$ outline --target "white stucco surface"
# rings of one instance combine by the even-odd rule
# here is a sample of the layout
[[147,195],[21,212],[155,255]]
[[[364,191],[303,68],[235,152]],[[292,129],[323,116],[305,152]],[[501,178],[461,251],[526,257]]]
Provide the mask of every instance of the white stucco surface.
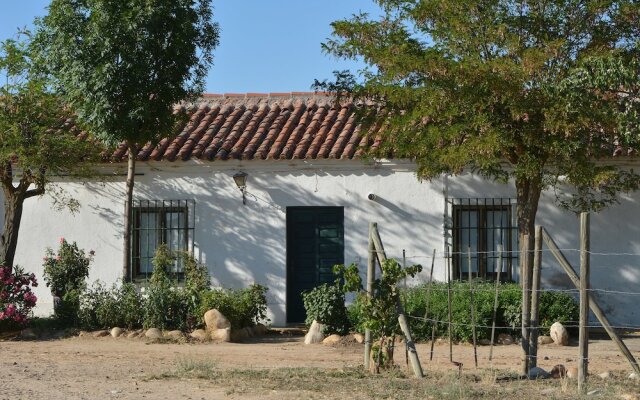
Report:
[[[427,279],[433,249],[437,250],[434,278],[440,280],[445,279],[445,264],[442,256],[445,244],[443,232],[445,196],[460,198],[515,197],[513,185],[489,182],[477,176],[467,175],[417,182],[413,164],[399,161],[367,164],[357,161],[299,161],[294,162],[274,161],[233,161],[206,163],[185,162],[139,163],[134,198],[144,200],[194,199],[196,204],[194,246],[197,257],[208,266],[214,286],[243,287],[255,282],[268,287],[269,317],[274,325],[285,325],[286,318],[286,208],[294,206],[344,206],[345,263],[358,262],[362,271],[366,270],[368,223],[377,221],[388,257],[401,258],[404,250],[410,263],[422,263],[425,270],[414,284]],[[46,247],[57,248],[60,236],[77,243],[81,248],[96,250],[89,281],[101,280],[109,285],[121,279],[123,214],[125,185],[123,176],[115,176],[100,182],[81,183],[65,182],[60,183],[82,205],[79,213],[52,210],[52,200],[47,195],[26,201],[18,245],[16,262],[39,277],[37,314],[51,313],[52,299],[42,279],[42,259]],[[626,253],[618,255],[594,255],[592,259],[592,286],[599,289],[636,292],[640,282],[640,237],[632,221],[640,198],[637,194],[621,196],[621,204],[592,216],[592,251],[599,253]],[[545,226],[574,265],[578,266],[578,220],[574,214],[561,210],[555,205],[553,193],[545,193],[541,201],[537,223]],[[640,315],[634,306],[638,296],[600,293],[599,297],[615,325],[640,325]],[[571,288],[569,282],[550,255],[545,253],[543,260],[543,286],[556,288]],[[239,170],[248,173],[247,204],[243,206],[241,194],[231,178]],[[369,192],[377,196],[375,202],[367,199]]]

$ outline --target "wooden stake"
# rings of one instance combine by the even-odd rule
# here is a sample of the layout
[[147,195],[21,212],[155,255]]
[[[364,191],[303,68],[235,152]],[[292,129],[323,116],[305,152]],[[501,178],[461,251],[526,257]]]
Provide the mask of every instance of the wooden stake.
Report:
[[[611,339],[615,342],[622,354],[626,357],[632,368],[635,372],[640,374],[640,367],[630,351],[611,326],[610,322],[592,295],[588,293],[589,307],[609,335]],[[558,261],[560,265],[565,271],[575,287],[579,288],[580,284],[578,276],[571,265],[564,256],[554,241],[550,236],[547,231],[543,228],[542,234],[543,240],[552,253]]]
[[492,361],[494,341],[495,339],[495,332],[496,324],[497,312],[499,301],[499,293],[500,279],[502,267],[502,253],[503,249],[502,244],[498,244],[497,248],[498,250],[498,267],[495,288],[494,304],[492,321],[492,325],[490,347],[489,360]]
[[[425,322],[427,321],[429,312],[430,300],[430,295],[432,287],[433,281],[433,273],[435,261],[436,253],[436,249],[434,249],[433,252],[431,265],[429,282],[427,288],[426,294],[425,313],[424,318]],[[432,328],[430,356],[430,360],[434,359],[433,358],[434,345],[435,327],[435,321],[432,321]]]
[[521,370],[521,374],[527,376],[529,369],[528,363],[530,354],[529,349],[530,312],[531,288],[531,283],[529,279],[530,275],[529,254],[529,234],[524,235],[523,242],[521,245],[522,250],[520,256],[524,258],[523,263],[524,267],[521,272],[522,288],[522,312],[521,316],[522,324],[522,336],[521,345],[523,352]]
[[[367,297],[371,299],[373,295],[373,284],[375,280],[375,265],[376,259],[375,248],[373,240],[373,231],[378,228],[376,223],[370,223],[369,226],[368,253],[367,276]],[[365,370],[369,370],[370,368],[371,349],[372,345],[371,330],[367,328],[365,331],[365,340],[364,363]]]
[[451,287],[451,255],[449,247],[447,245],[447,275],[448,287],[447,291],[448,309],[448,328],[449,350],[449,356],[450,362],[453,362],[452,355],[452,310]]
[[[411,334],[405,313],[399,298],[396,304],[396,309],[398,316],[398,321],[401,329],[405,337],[405,341],[409,352],[409,356],[415,376],[420,378],[424,377],[423,371],[419,359],[415,345],[412,339]],[[374,224],[372,232],[372,236],[376,254],[381,266],[386,260],[386,254],[384,250],[377,226],[377,224]]]
[[530,325],[531,329],[529,341],[529,353],[530,355],[528,364],[530,368],[537,366],[537,355],[538,343],[537,343],[539,332],[539,297],[541,273],[542,241],[542,226],[536,226],[535,229],[534,250],[533,269],[531,288],[531,308]]
[[468,272],[470,295],[470,310],[471,314],[472,334],[474,354],[475,369],[478,367],[476,335],[475,314],[474,299],[473,282],[471,260],[471,249],[469,246],[468,251]]
[[589,306],[589,299],[588,295],[590,272],[590,239],[589,234],[590,226],[589,213],[584,212],[580,214],[580,305],[579,328],[579,352],[578,375],[578,386],[580,391],[586,391],[586,387],[588,371],[588,348],[589,330],[588,326]]

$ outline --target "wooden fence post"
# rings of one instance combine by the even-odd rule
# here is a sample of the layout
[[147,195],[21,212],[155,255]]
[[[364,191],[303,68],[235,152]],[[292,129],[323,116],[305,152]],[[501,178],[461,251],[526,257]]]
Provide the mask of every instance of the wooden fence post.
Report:
[[530,317],[531,283],[529,279],[531,275],[529,272],[531,268],[529,264],[529,234],[524,235],[523,243],[521,243],[521,253],[520,255],[523,259],[522,263],[524,267],[521,270],[522,290],[522,312],[521,316],[522,326],[522,335],[521,346],[523,351],[521,371],[522,375],[527,375],[529,371],[529,367],[528,363],[530,354],[529,347]]
[[[436,253],[436,249],[434,249],[432,259],[430,271],[430,275],[429,282],[427,288],[426,295],[425,314],[424,319],[426,323],[427,321],[429,312],[430,300],[430,295],[432,287],[433,281],[433,273],[435,261]],[[433,358],[434,347],[435,327],[435,319],[432,323],[432,330],[430,348],[430,360],[434,359]]]
[[493,351],[495,336],[496,322],[498,305],[499,301],[499,288],[501,276],[502,264],[502,253],[503,249],[502,244],[498,244],[498,267],[495,288],[494,306],[493,310],[492,325],[490,347],[489,360],[492,361]]
[[[588,293],[589,307],[609,335],[611,339],[615,342],[622,354],[626,357],[632,368],[635,372],[640,374],[640,367],[632,354],[624,343],[620,338],[612,327],[608,319],[592,295]],[[543,239],[545,243],[566,273],[576,288],[579,288],[580,284],[578,276],[571,265],[562,253],[551,236],[543,228]]]
[[529,360],[529,369],[533,367],[537,366],[537,357],[539,328],[539,300],[541,273],[542,241],[542,226],[536,226],[535,229],[533,268],[531,288],[531,307],[530,326],[529,351],[530,355]]
[[[376,223],[371,222],[369,225],[368,252],[367,277],[367,297],[372,298],[373,294],[373,284],[375,280],[375,264],[376,260],[375,247],[373,241],[373,230],[377,227]],[[372,344],[371,331],[368,327],[365,331],[365,340],[364,363],[365,370],[370,370],[370,356]]]
[[[397,300],[396,307],[398,317],[398,321],[401,329],[404,335],[409,354],[409,358],[415,375],[420,378],[425,377],[422,369],[414,342],[413,342],[408,322],[401,303],[399,299]],[[373,228],[372,233],[373,242],[378,260],[381,266],[386,260],[386,255],[376,224]]]
[[451,267],[452,269],[451,260],[452,255],[451,254],[450,249],[447,245],[447,278],[448,286],[447,290],[448,312],[448,328],[449,350],[449,356],[450,362],[453,362],[452,355],[452,305],[451,282],[451,276],[452,274]]
[[589,330],[588,326],[589,308],[589,300],[590,258],[590,224],[589,213],[584,212],[580,214],[580,306],[579,329],[579,353],[578,376],[578,386],[580,391],[586,391],[586,385],[588,370],[588,348]]
[[474,299],[473,282],[471,262],[471,249],[469,246],[468,251],[468,272],[470,295],[470,307],[472,330],[472,336],[473,342],[474,356],[475,368],[479,367],[478,366],[477,355],[477,340],[475,320],[475,310]]

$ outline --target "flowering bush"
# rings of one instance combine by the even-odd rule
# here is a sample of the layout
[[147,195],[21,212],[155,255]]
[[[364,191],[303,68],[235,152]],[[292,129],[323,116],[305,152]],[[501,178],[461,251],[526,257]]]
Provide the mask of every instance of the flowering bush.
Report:
[[37,298],[33,293],[31,288],[37,286],[37,281],[34,274],[27,274],[17,265],[12,271],[11,267],[0,264],[0,322],[4,322],[15,323],[20,325],[26,323],[30,314],[31,310],[36,304]]
[[60,238],[60,246],[56,255],[51,248],[47,248],[45,257],[43,258],[44,278],[53,295],[61,299],[67,293],[73,290],[82,290],[85,286],[85,280],[88,276],[89,272],[89,266],[95,253],[92,249],[87,256],[83,250],[78,248],[76,242],[70,243],[63,238]]

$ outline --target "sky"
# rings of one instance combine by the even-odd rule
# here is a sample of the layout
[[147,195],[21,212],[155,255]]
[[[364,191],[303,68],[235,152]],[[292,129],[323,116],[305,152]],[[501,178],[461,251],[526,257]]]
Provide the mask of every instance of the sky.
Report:
[[[309,91],[314,79],[332,79],[334,70],[349,69],[355,71],[363,68],[365,64],[352,61],[339,60],[322,52],[321,45],[331,34],[330,22],[343,19],[361,11],[377,15],[379,10],[372,0],[213,0],[214,20],[221,25],[220,46],[214,52],[214,64],[208,75],[205,93],[256,93]],[[45,15],[49,0],[0,0],[0,41],[14,36],[19,28],[30,27],[34,18]]]

